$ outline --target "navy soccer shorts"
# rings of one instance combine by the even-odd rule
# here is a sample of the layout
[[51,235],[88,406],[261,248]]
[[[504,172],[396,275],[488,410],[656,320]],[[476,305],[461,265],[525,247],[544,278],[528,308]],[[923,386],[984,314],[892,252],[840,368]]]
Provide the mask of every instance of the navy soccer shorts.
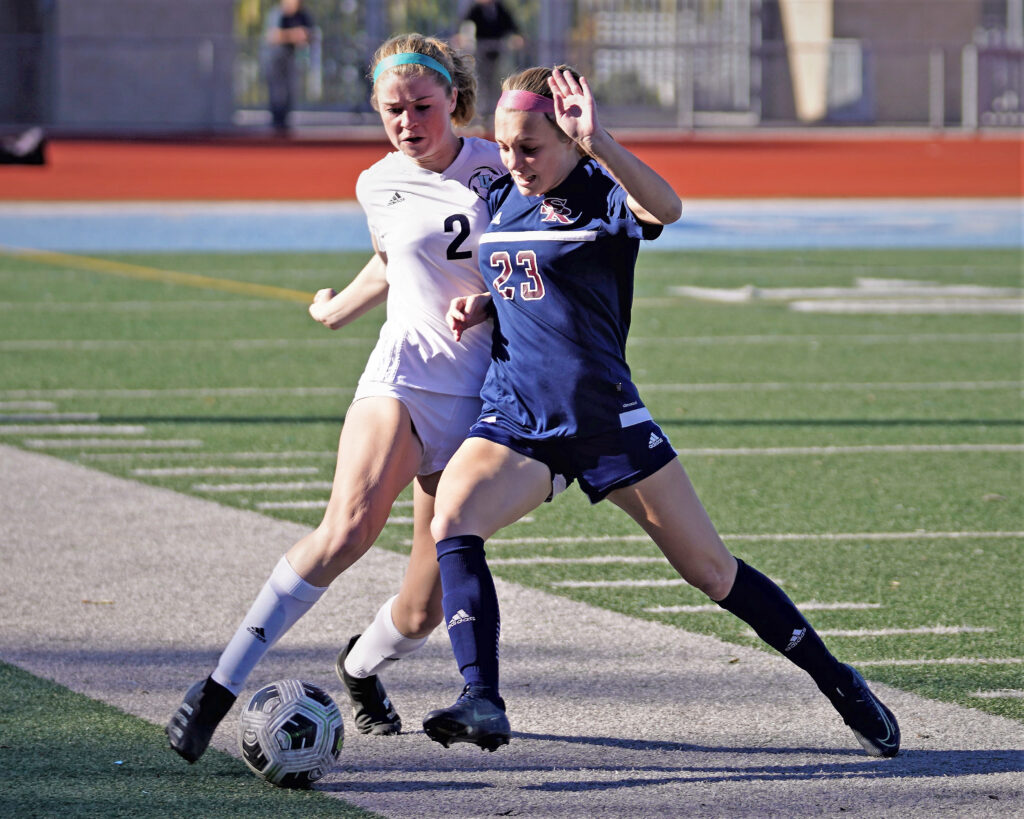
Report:
[[632,485],[655,473],[677,456],[667,436],[653,420],[645,420],[627,427],[588,437],[560,437],[537,439],[524,437],[511,430],[498,418],[487,416],[487,420],[477,420],[466,437],[479,437],[504,446],[518,453],[547,465],[552,475],[553,495],[576,479],[592,503],[600,502],[613,490]]

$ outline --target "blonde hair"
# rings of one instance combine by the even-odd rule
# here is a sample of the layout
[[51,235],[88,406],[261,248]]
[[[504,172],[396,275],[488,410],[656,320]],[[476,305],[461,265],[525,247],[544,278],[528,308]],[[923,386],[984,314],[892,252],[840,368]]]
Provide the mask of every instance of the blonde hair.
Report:
[[[458,52],[447,43],[439,39],[415,33],[411,33],[390,38],[378,48],[372,58],[368,78],[372,81],[374,69],[384,58],[403,53],[417,53],[429,56],[445,67],[452,79],[450,83],[445,77],[433,69],[417,64],[402,64],[389,69],[404,76],[431,76],[450,93],[453,86],[458,92],[455,108],[450,117],[454,125],[467,125],[474,118],[477,93],[477,83],[474,71],[474,57]],[[374,110],[379,110],[375,88],[371,93],[370,103]]]

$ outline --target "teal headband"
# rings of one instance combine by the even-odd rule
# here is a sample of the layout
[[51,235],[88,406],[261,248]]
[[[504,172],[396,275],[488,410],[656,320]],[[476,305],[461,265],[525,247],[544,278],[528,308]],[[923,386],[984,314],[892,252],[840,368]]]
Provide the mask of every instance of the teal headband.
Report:
[[375,85],[381,73],[398,65],[411,64],[418,64],[432,69],[443,76],[450,85],[453,81],[447,69],[435,59],[425,54],[414,52],[406,52],[392,55],[381,60],[377,65],[373,74],[373,81]]

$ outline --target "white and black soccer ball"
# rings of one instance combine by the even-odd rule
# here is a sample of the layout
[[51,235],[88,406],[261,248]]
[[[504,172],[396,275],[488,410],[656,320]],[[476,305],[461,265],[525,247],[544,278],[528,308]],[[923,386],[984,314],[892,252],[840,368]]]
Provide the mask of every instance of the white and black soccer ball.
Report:
[[313,684],[294,679],[285,679],[268,684],[254,694],[242,713],[239,728],[239,739],[243,760],[256,775],[277,786],[289,788],[304,788],[325,775],[335,764],[343,745],[344,727],[339,707],[324,690]]

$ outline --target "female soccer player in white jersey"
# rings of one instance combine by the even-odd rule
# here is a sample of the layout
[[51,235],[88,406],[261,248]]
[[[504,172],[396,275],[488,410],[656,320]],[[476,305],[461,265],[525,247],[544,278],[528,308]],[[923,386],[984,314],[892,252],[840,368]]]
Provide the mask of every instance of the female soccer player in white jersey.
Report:
[[506,80],[496,113],[495,134],[508,175],[491,186],[488,202],[492,220],[480,243],[480,264],[490,292],[453,301],[448,320],[457,338],[494,313],[492,358],[482,391],[482,415],[447,466],[438,487],[432,524],[442,576],[444,616],[465,686],[455,705],[429,713],[423,722],[426,733],[440,743],[470,742],[492,751],[509,740],[510,728],[498,687],[498,602],[484,555],[484,541],[576,479],[594,504],[605,497],[628,513],[656,543],[683,578],[752,626],[762,639],[810,674],[871,755],[892,756],[899,750],[898,724],[855,670],[838,662],[787,596],[771,580],[732,556],[722,543],[667,438],[640,399],[624,357],[629,322],[634,269],[640,238],[654,238],[681,214],[681,201],[664,180],[600,128],[587,80],[562,67],[529,69]]
[[489,219],[484,199],[489,183],[503,172],[495,143],[457,136],[452,126],[468,124],[474,115],[476,82],[469,61],[440,40],[412,34],[393,38],[380,47],[372,60],[373,102],[395,151],[360,174],[356,194],[366,213],[376,254],[343,291],[319,290],[309,310],[314,319],[338,329],[386,300],[387,317],[348,410],[340,436],[336,470],[327,510],[319,527],[292,546],[279,561],[208,678],[192,685],[166,728],[172,748],[191,763],[200,757],[253,669],[269,648],[320,598],[330,583],[366,552],[382,530],[396,496],[414,479],[414,540],[408,567],[398,594],[383,605],[369,628],[349,641],[338,658],[337,671],[352,698],[357,728],[365,733],[396,734],[402,726],[376,674],[381,667],[418,649],[443,616],[435,548],[429,529],[438,476],[480,411],[479,389],[488,364],[490,339],[485,326],[469,332],[459,344],[452,340],[444,315],[452,298],[484,287],[476,260],[477,242]]

